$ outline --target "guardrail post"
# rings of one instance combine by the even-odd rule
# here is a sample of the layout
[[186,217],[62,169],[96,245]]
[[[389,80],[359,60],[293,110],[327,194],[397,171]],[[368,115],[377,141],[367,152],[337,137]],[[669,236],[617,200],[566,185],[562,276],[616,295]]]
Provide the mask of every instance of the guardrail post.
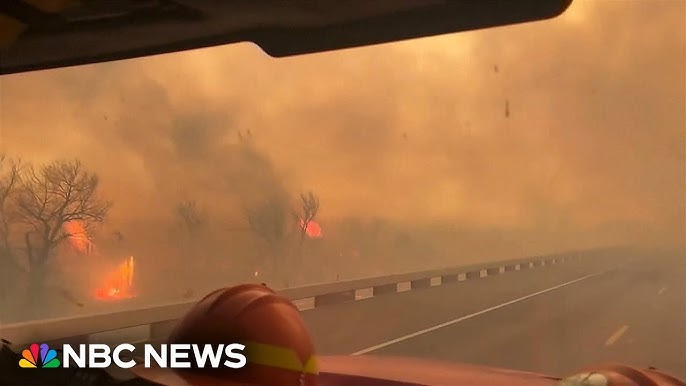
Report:
[[457,282],[459,281],[459,275],[458,273],[454,273],[456,274],[442,275],[441,278],[442,283],[446,283]]
[[465,276],[466,279],[473,279],[480,278],[481,274],[481,271],[479,270],[477,271],[471,271],[466,273]]
[[355,289],[350,290],[315,296],[315,308],[326,305],[343,303],[355,301]]
[[395,283],[390,283],[392,284],[387,284],[375,286],[373,288],[373,292],[374,296],[379,295],[398,292],[397,291],[397,284]]
[[498,267],[492,267],[486,269],[487,276],[494,276],[500,274],[500,268]]
[[423,279],[412,280],[411,283],[411,289],[420,289],[429,288],[431,285],[431,279],[429,278],[425,278]]

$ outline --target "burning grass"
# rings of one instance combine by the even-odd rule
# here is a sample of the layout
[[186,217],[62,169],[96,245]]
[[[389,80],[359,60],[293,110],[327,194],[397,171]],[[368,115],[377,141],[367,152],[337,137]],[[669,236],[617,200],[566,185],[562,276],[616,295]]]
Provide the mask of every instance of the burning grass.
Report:
[[94,295],[96,299],[103,301],[114,301],[136,297],[136,294],[133,288],[134,270],[134,256],[127,257],[128,258],[106,277],[102,285],[94,291]]

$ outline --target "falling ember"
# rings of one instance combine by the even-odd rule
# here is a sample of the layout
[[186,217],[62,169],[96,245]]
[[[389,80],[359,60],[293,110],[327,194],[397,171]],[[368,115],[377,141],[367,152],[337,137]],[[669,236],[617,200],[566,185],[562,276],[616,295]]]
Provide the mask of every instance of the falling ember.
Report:
[[305,224],[304,220],[301,220],[300,223],[301,228],[305,228],[305,234],[309,237],[315,239],[322,238],[323,236],[321,226],[316,222],[312,220],[306,225]]
[[80,253],[85,254],[90,254],[92,250],[92,243],[90,238],[83,223],[78,220],[65,222],[63,225],[64,230],[67,234],[68,240],[73,249]]
[[254,274],[255,278],[256,277],[259,275],[259,271],[255,271]]
[[110,273],[101,287],[96,290],[95,297],[100,300],[118,300],[131,298],[136,296],[133,290],[134,264],[134,257],[130,257],[114,271]]

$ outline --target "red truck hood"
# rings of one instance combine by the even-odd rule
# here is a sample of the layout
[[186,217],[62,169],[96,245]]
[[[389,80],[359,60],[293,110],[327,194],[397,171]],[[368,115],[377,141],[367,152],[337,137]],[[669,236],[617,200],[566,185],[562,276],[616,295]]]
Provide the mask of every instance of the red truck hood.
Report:
[[468,385],[472,386],[487,385],[530,386],[552,386],[558,384],[560,378],[552,377],[533,373],[500,369],[473,365],[450,363],[428,360],[394,357],[385,357],[369,355],[362,356],[328,356],[320,357],[319,363],[322,386],[340,386],[345,385],[370,386],[415,385],[434,385],[455,386]]
[[[316,382],[318,386],[476,386],[553,386],[560,385],[560,378],[527,372],[464,364],[398,357],[366,356],[324,356],[319,358],[319,375]],[[589,367],[581,370],[571,379],[569,384],[578,384],[592,374],[603,379],[599,384],[622,386],[654,385],[659,386],[686,386],[684,382],[651,368],[647,369],[638,369],[619,364],[606,364]],[[245,384],[197,375],[181,377],[172,370],[155,368],[135,368],[131,370],[139,376],[162,385],[172,386],[211,385],[234,386],[245,386]],[[602,380],[596,379],[593,384]]]

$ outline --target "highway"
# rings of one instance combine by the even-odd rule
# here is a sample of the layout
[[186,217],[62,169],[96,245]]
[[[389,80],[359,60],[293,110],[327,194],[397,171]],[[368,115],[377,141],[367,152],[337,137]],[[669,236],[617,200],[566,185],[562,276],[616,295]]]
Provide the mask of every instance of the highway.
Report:
[[617,257],[569,262],[495,276],[447,284],[425,289],[379,296],[350,303],[304,311],[303,315],[312,333],[320,354],[384,355],[417,357],[486,365],[557,375],[567,375],[588,365],[606,362],[619,362],[642,366],[652,366],[682,378],[686,379],[686,261],[683,255],[653,252]]
[[[380,284],[378,280],[364,281],[352,287],[344,283],[328,285],[333,292],[322,292],[327,299],[344,288],[354,288],[355,302],[337,295],[335,304],[327,303],[317,306],[317,298],[299,298],[310,291],[304,288],[290,290],[300,308],[320,355],[373,355],[412,357],[499,367],[558,376],[570,375],[587,366],[608,362],[618,362],[645,367],[652,366],[686,380],[686,256],[682,253],[611,251],[585,254],[566,254],[564,260],[545,258],[546,265],[531,266],[521,263],[515,272],[511,263],[481,265],[481,278],[477,268],[462,268],[459,282],[448,282],[448,276],[436,277],[434,272],[418,287],[408,286],[407,277],[392,279],[403,292],[380,291],[376,296],[367,286]],[[23,326],[7,332],[20,342],[88,334],[88,342],[161,342],[175,318],[183,314],[185,305],[173,305],[149,310],[109,315],[104,319],[96,315],[87,321],[53,321],[52,328]],[[125,370],[111,369],[106,370],[117,379],[129,379],[134,375]],[[147,322],[132,328],[122,328],[134,319]],[[157,331],[157,339],[149,340],[153,331]],[[541,262],[542,257],[524,259]],[[431,287],[424,288],[430,276]],[[113,325],[120,328],[108,332]]]

